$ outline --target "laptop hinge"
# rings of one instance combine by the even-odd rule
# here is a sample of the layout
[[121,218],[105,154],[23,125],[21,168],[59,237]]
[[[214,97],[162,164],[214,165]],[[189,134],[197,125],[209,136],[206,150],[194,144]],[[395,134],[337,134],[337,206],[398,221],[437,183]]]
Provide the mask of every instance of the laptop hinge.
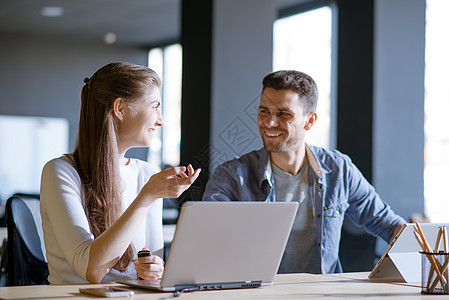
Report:
[[186,289],[189,290],[203,290],[222,289],[243,288],[248,288],[259,287],[263,284],[261,280],[259,281],[247,281],[235,282],[213,283],[200,283],[193,285],[176,285],[176,290]]
[[261,280],[259,281],[247,281],[241,285],[243,286],[241,287],[260,287],[262,285],[262,281]]

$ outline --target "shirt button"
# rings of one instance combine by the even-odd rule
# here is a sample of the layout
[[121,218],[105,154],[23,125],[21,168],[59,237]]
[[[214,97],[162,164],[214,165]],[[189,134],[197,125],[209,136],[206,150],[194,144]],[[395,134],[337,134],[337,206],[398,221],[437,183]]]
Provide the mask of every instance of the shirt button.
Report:
[[318,247],[322,246],[320,245],[322,244],[318,243]]
[[321,218],[321,214],[319,214],[318,213],[317,218]]

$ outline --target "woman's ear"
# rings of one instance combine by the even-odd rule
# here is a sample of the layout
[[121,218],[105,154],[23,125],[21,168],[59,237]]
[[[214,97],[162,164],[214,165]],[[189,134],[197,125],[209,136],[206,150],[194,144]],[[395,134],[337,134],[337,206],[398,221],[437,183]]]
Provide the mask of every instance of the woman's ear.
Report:
[[113,105],[113,109],[115,117],[119,120],[122,121],[124,117],[125,102],[124,101],[122,98],[116,98],[114,101]]
[[311,129],[315,122],[316,122],[317,118],[317,114],[314,112],[310,112],[308,116],[307,121],[304,128],[307,130]]

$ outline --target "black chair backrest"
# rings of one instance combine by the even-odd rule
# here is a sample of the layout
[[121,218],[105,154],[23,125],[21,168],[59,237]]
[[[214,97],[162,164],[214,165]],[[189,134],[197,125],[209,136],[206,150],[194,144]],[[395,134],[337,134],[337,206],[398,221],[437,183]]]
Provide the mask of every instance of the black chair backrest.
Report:
[[40,213],[40,200],[39,195],[15,194],[7,200],[5,213],[8,233],[8,246],[7,261],[8,285],[13,286],[32,285],[49,284],[47,278],[49,274],[48,267],[45,256],[45,246],[43,240],[42,221]]

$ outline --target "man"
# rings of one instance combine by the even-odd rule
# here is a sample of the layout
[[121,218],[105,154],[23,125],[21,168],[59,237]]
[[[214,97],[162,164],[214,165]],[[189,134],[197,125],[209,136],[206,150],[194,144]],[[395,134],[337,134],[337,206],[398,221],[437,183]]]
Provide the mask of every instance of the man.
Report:
[[342,272],[338,254],[342,226],[345,212],[356,223],[364,226],[371,233],[381,236],[384,240],[389,241],[405,221],[393,212],[389,206],[383,202],[373,188],[347,156],[335,150],[327,150],[320,147],[310,146],[305,143],[305,135],[317,121],[316,107],[318,98],[317,85],[311,77],[299,71],[279,71],[268,74],[263,80],[263,86],[257,119],[258,128],[265,147],[224,163],[217,168],[208,183],[202,201],[296,201],[300,204],[290,237],[279,269],[280,273],[300,272],[317,273],[327,273]]

